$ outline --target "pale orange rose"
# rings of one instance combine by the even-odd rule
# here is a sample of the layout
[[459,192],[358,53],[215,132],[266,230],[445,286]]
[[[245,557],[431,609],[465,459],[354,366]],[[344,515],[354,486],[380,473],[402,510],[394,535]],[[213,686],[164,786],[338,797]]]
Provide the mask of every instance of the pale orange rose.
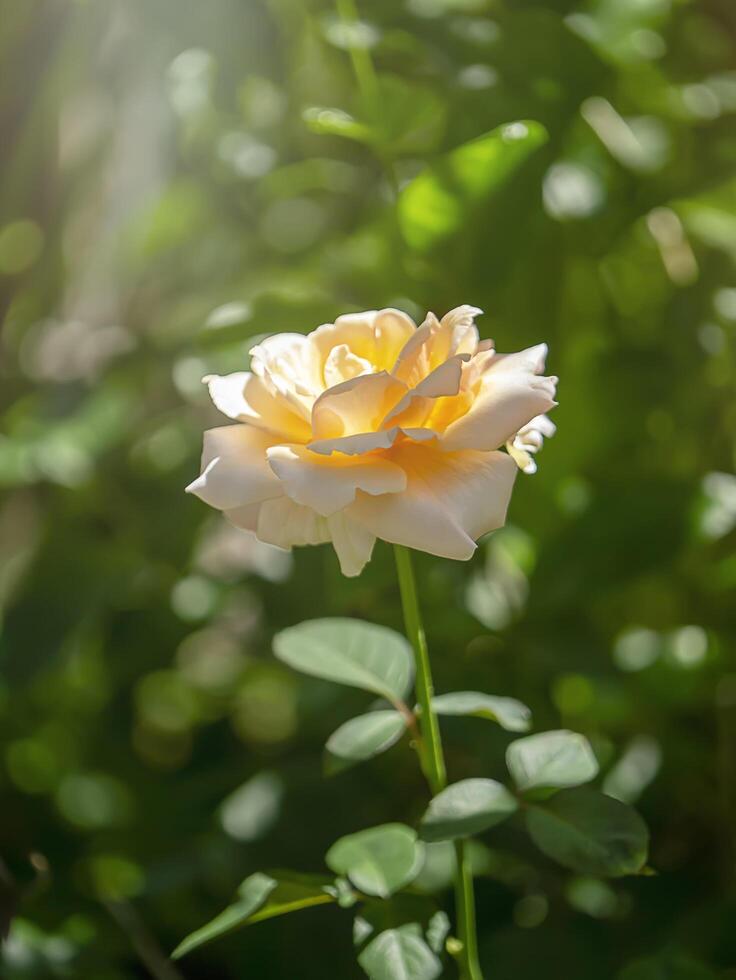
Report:
[[222,512],[237,526],[251,530],[262,541],[284,548],[332,541],[345,575],[358,575],[370,557],[376,538],[452,559],[470,559],[481,535],[503,525],[517,469],[535,472],[533,456],[554,427],[544,414],[555,405],[556,377],[542,377],[547,349],[544,344],[513,354],[497,354],[489,341],[480,342],[474,320],[480,309],[462,305],[439,320],[431,313],[418,329],[409,316],[394,309],[346,315],[308,334],[275,334],[251,350],[251,371],[205,378],[215,406],[236,423],[205,432],[201,475],[186,489]]

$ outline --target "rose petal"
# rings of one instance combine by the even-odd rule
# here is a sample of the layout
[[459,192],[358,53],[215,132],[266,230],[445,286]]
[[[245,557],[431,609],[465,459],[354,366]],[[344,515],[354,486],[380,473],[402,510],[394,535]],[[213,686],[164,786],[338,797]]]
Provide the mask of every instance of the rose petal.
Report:
[[269,337],[251,349],[251,368],[273,394],[284,399],[291,408],[308,421],[314,400],[324,388],[321,357],[310,337],[294,333],[283,333]]
[[406,393],[407,387],[383,370],[379,373],[359,376],[327,390],[315,401],[312,413],[312,428],[315,439],[333,439],[357,434],[375,432],[389,411]]
[[347,344],[340,344],[332,348],[325,361],[323,372],[324,380],[327,387],[332,387],[358,376],[372,372],[372,364],[367,360],[352,353]]
[[359,575],[371,556],[376,539],[374,535],[364,527],[348,517],[343,511],[332,515],[327,520],[328,528],[332,538],[332,542],[338,557],[342,573],[350,578]]
[[230,419],[242,421],[242,416],[248,413],[249,407],[244,397],[245,384],[252,375],[248,372],[237,372],[225,376],[213,375],[207,375],[201,380],[207,385],[210,396],[216,408]]
[[484,453],[471,451],[446,453],[434,447],[407,443],[394,448],[390,459],[405,470],[408,480],[407,489],[401,494],[372,497],[359,493],[354,504],[345,510],[346,515],[358,521],[379,538],[444,557],[462,559],[470,558],[476,547],[475,540],[483,534],[503,525],[517,468],[511,457],[501,452]]
[[387,427],[390,423],[403,426],[422,426],[433,409],[438,398],[455,396],[459,392],[462,375],[463,362],[468,359],[470,355],[457,355],[444,362],[419,383],[416,388],[406,394],[394,407],[382,422],[382,427]]
[[429,345],[431,341],[433,324],[438,324],[435,316],[430,313],[425,321],[408,340],[398,356],[391,372],[396,378],[404,382],[410,389],[415,387],[431,370],[429,358]]
[[300,446],[282,446],[271,447],[267,453],[270,466],[281,482],[285,492],[296,503],[310,507],[323,516],[330,516],[354,501],[357,489],[372,495],[401,492],[406,486],[406,477],[402,469],[389,461],[378,456],[358,457],[336,454],[331,456],[319,455]]
[[403,437],[416,442],[425,442],[437,438],[437,433],[431,429],[416,427],[403,427],[395,426],[388,429],[378,431],[357,434],[340,438],[316,440],[308,444],[307,448],[313,452],[328,456],[334,453],[344,454],[350,456],[366,454],[378,449],[388,449]]
[[538,469],[534,456],[542,447],[544,438],[553,436],[556,431],[556,426],[547,416],[541,415],[534,418],[517,433],[515,437],[507,442],[507,450],[514,459],[521,470],[528,475],[534,474]]
[[440,439],[445,450],[474,449],[487,451],[500,447],[516,434],[530,419],[546,412],[556,405],[554,398],[557,378],[551,377],[540,377],[527,371],[502,369],[486,371],[481,380],[481,390],[465,415],[450,424]]
[[487,370],[495,372],[502,371],[527,371],[533,374],[541,375],[545,368],[546,359],[548,352],[548,346],[545,342],[518,352],[506,354],[495,352]]
[[400,353],[392,370],[393,375],[406,383],[408,387],[414,388],[432,371],[455,354],[475,354],[478,343],[478,331],[474,324],[474,317],[483,311],[471,306],[462,306],[445,315],[440,322],[431,311],[422,325],[410,339]]
[[442,327],[449,335],[449,344],[447,356],[455,354],[475,354],[479,344],[479,333],[474,321],[476,316],[482,315],[483,311],[479,308],[468,305],[463,305],[448,312],[440,321]]
[[296,504],[286,496],[276,499],[267,500],[260,504],[255,532],[260,541],[287,549],[296,546],[320,544],[331,540],[326,520],[310,508]]
[[541,415],[534,418],[520,432],[524,432],[528,430],[538,432],[545,438],[550,438],[555,435],[557,428],[556,424],[546,415]]
[[273,443],[273,437],[247,425],[237,424],[211,429],[205,432],[201,475],[186,488],[187,492],[195,494],[206,503],[220,510],[227,510],[284,493],[277,478],[267,463],[266,451]]
[[[321,357],[322,363],[326,365],[331,351],[338,345],[346,345],[352,354],[369,362],[373,371],[389,370],[393,365],[401,349],[416,330],[413,320],[401,311],[390,308],[383,310],[349,314],[338,317],[333,324],[325,324],[309,335]],[[330,384],[325,373],[324,382]]]
[[217,408],[228,417],[286,437],[288,442],[307,442],[311,435],[311,426],[301,417],[293,412],[282,398],[274,395],[260,378],[250,372],[238,372],[224,376],[208,375],[203,380],[208,386],[210,397]]
[[258,501],[253,503],[230,509],[224,510],[224,516],[235,526],[255,533],[257,529],[258,517],[262,503],[262,501]]

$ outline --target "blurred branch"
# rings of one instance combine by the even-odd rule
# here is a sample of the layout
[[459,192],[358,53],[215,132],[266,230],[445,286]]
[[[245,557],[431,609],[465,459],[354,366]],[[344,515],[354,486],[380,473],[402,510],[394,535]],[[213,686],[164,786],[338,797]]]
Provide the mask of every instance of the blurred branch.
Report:
[[[348,49],[362,99],[364,112],[373,126],[377,126],[381,116],[381,106],[378,79],[370,53],[366,47],[358,45],[351,41]],[[336,8],[340,18],[347,27],[354,25],[359,21],[355,0],[336,0]],[[378,145],[374,143],[374,152],[384,168],[395,197],[398,197],[399,189],[397,178],[391,161]]]
[[103,900],[103,904],[121,929],[128,937],[139,958],[149,971],[154,980],[183,980],[183,976],[166,956],[155,939],[149,932],[142,920],[131,903],[122,901]]
[[[379,112],[379,97],[378,82],[371,56],[367,48],[351,43],[349,47],[350,57],[364,104],[365,110],[373,122],[378,119]],[[354,0],[336,0],[337,11],[342,21],[348,26],[356,24],[358,17],[356,6]]]

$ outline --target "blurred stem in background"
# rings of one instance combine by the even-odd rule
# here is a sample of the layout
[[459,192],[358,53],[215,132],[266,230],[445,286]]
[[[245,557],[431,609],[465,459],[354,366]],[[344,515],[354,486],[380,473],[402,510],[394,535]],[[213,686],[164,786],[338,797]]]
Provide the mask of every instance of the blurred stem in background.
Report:
[[[350,57],[364,104],[364,109],[373,122],[377,119],[380,112],[378,81],[371,57],[368,51],[365,47],[351,43],[349,47]],[[339,17],[348,28],[359,20],[354,0],[336,0],[336,5]]]
[[[349,47],[350,57],[363,104],[363,111],[370,124],[377,131],[381,116],[380,90],[377,76],[370,53],[366,47],[350,42]],[[399,196],[399,186],[396,174],[391,160],[387,154],[383,152],[378,142],[374,142],[373,149],[385,172],[395,198]],[[339,17],[349,30],[355,27],[359,20],[356,6],[354,0],[336,0],[336,7]]]
[[134,907],[130,902],[108,900],[103,902],[110,915],[128,937],[140,960],[147,968],[154,980],[184,980],[183,976],[163,952],[155,939],[137,913]]
[[[432,706],[434,690],[428,649],[419,606],[410,552],[407,548],[395,545],[395,553],[406,631],[414,650],[416,663],[416,694],[420,709],[419,720],[421,735],[419,755],[423,771],[433,794],[441,792],[447,785],[446,769],[438,720]],[[455,844],[456,863],[455,884],[457,927],[462,946],[458,956],[463,980],[483,980],[478,958],[472,869],[466,851],[465,841],[459,839]]]

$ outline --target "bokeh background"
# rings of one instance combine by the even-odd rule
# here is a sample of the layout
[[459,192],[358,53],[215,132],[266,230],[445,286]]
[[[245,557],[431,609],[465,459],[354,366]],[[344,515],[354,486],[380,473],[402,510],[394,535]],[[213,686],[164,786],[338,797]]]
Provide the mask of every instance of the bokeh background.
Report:
[[[733,0],[365,0],[354,23],[351,3],[322,0],[3,0],[0,16],[0,314],[3,326],[0,353],[0,916],[11,931],[0,960],[3,978],[100,980],[356,977],[349,912],[320,908],[247,929],[171,967],[162,954],[226,905],[243,876],[273,866],[322,871],[324,850],[340,835],[386,820],[415,820],[425,792],[408,746],[329,780],[321,775],[322,744],[333,729],[367,705],[363,694],[295,675],[269,654],[274,631],[315,615],[349,615],[401,627],[391,550],[383,544],[360,579],[344,580],[328,546],[287,554],[259,545],[182,491],[197,472],[202,429],[216,421],[200,378],[245,367],[252,337],[285,330],[306,332],[342,312],[393,305],[419,317],[467,302],[486,309],[481,328],[504,351],[548,340],[551,370],[561,377],[557,435],[542,454],[539,474],[518,481],[508,524],[466,564],[421,557],[418,571],[439,690],[477,689],[515,696],[532,705],[537,729],[565,726],[587,733],[600,757],[605,790],[637,805],[651,826],[654,876],[610,883],[571,875],[534,853],[514,823],[484,836],[477,884],[482,957],[492,978],[586,980],[701,980],[736,977],[735,891],[736,773],[736,515],[734,363],[736,336],[736,12]],[[523,160],[459,177],[445,201],[445,230],[437,237],[400,223],[395,196],[428,164],[470,139],[517,120],[539,120],[550,139]],[[451,775],[502,775],[507,734],[473,718],[443,721]]]

